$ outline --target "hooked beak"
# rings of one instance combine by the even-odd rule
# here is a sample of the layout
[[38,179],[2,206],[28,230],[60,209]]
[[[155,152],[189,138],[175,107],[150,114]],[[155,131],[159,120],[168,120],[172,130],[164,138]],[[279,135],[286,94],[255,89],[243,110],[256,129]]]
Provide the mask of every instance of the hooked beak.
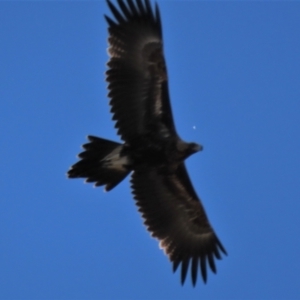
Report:
[[194,153],[198,152],[203,150],[203,146],[199,144],[195,143],[192,143],[192,147],[191,148]]

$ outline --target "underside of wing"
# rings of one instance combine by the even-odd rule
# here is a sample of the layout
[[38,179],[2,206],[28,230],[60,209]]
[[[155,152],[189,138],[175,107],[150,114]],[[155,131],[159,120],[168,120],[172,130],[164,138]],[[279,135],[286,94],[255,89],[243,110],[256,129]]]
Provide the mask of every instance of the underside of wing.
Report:
[[173,264],[174,273],[181,263],[181,282],[184,283],[190,263],[190,270],[193,285],[196,285],[198,270],[201,270],[202,278],[206,283],[207,275],[207,264],[214,273],[216,273],[215,259],[221,259],[220,251],[226,254],[226,251],[217,237],[210,225],[203,207],[193,188],[189,178],[184,164],[182,163],[175,173],[169,174],[162,172],[158,169],[145,167],[136,169],[133,174],[131,180],[134,197],[141,213],[145,220],[145,224],[152,235],[160,241],[160,246],[165,252]]
[[108,50],[110,57],[108,64],[109,68],[106,73],[107,77],[111,109],[118,133],[124,141],[129,142],[137,136],[149,132],[156,132],[165,136],[176,133],[175,131],[169,99],[168,88],[168,79],[166,65],[163,52],[162,31],[159,10],[157,5],[153,11],[148,0],[117,0],[118,8],[108,0],[108,4],[115,20],[105,16],[109,26],[109,46]]

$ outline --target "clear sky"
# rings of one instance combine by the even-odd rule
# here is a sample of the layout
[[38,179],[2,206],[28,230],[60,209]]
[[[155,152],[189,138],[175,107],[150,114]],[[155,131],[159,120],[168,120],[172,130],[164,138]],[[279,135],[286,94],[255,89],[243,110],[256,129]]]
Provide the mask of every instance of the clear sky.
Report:
[[193,183],[204,204],[212,225],[230,255],[217,263],[218,275],[209,274],[206,286],[200,280],[194,289],[189,279],[181,288],[178,272],[174,276],[167,258],[145,229],[132,199],[127,179],[109,193],[78,180],[68,180],[65,175],[81,150],[80,145],[86,142],[85,135],[92,134],[118,141],[109,110],[104,72],[106,68],[107,27],[102,14],[109,14],[106,2],[100,1],[1,1],[0,6],[0,131],[1,135],[0,210],[0,299],[299,299],[300,249],[300,158],[300,1],[159,1],[163,23],[164,45],[170,81],[170,93],[177,130],[183,139],[203,144],[205,150],[188,159],[187,166]]

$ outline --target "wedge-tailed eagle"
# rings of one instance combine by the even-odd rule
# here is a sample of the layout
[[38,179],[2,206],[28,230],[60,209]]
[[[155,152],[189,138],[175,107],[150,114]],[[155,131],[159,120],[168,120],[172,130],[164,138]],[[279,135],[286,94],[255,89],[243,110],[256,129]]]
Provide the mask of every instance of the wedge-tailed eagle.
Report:
[[95,186],[105,186],[105,190],[109,191],[122,181],[127,175],[131,174],[131,186],[134,198],[148,231],[159,240],[160,246],[173,264],[173,272],[181,265],[181,284],[185,281],[189,265],[193,285],[196,285],[198,270],[201,270],[203,281],[207,281],[207,265],[216,274],[215,258],[221,259],[220,252],[227,253],[210,224],[202,204],[194,189],[187,172],[184,161],[190,155],[202,150],[202,146],[195,143],[188,143],[182,140],[176,131],[171,109],[168,87],[168,75],[163,50],[162,28],[158,4],[153,10],[148,0],[117,0],[117,6],[106,0],[115,19],[105,16],[108,26],[109,58],[106,78],[108,85],[111,110],[117,131],[124,143],[119,143],[88,135],[89,143],[83,145],[84,151],[79,154],[80,161],[74,164],[68,172],[68,178],[86,178],[86,182],[95,182]]

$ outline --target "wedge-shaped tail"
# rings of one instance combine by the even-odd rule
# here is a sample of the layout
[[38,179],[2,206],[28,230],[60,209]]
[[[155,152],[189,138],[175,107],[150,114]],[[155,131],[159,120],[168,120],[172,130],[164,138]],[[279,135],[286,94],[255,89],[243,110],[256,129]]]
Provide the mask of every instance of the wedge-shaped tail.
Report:
[[93,136],[88,136],[89,143],[82,145],[85,151],[79,154],[78,156],[81,160],[74,164],[67,173],[69,178],[86,178],[86,182],[95,182],[95,186],[100,186],[105,185],[105,190],[109,191],[122,181],[131,171],[128,165],[128,158],[122,154],[123,145],[122,144],[111,141]]

